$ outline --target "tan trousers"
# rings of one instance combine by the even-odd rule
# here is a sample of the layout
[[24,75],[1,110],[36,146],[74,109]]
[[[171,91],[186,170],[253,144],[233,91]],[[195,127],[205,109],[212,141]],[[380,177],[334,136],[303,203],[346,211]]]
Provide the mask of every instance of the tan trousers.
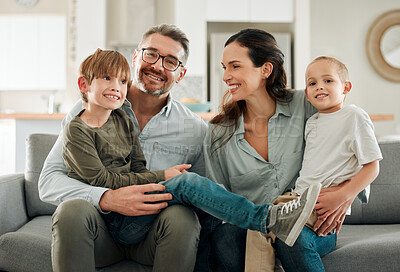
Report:
[[[257,231],[248,230],[247,233],[246,247],[245,268],[245,272],[271,272],[284,271],[281,267],[275,264],[275,250],[272,244],[275,242],[276,237],[271,231],[267,235]],[[285,194],[280,196],[271,203],[277,205],[282,205],[298,197],[298,194],[289,192]],[[314,210],[306,224],[306,225],[312,228],[318,218]]]

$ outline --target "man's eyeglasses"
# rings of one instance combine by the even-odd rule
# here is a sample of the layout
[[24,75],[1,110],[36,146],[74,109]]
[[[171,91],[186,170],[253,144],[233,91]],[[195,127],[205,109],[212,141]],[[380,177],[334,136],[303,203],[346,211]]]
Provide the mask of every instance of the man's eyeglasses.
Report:
[[150,49],[142,48],[142,60],[147,63],[152,64],[156,63],[159,59],[161,56],[162,60],[162,65],[166,70],[171,71],[175,71],[177,70],[179,66],[183,66],[183,63],[174,57],[170,56],[164,56],[160,55],[157,51]]

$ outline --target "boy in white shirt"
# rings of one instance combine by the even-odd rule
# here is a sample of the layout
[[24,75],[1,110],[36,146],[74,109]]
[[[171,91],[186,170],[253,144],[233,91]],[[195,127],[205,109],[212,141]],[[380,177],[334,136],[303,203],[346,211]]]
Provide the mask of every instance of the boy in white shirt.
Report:
[[[350,91],[352,86],[348,78],[348,71],[344,64],[334,58],[322,56],[315,59],[308,66],[306,72],[306,95],[308,100],[319,111],[307,120],[305,132],[306,146],[301,170],[295,186],[294,193],[278,197],[273,204],[281,203],[292,199],[314,184],[321,184],[322,188],[313,213],[298,239],[305,239],[311,243],[295,243],[293,247],[289,247],[276,239],[276,249],[285,271],[295,271],[299,263],[311,264],[308,257],[312,254],[319,253],[319,264],[315,264],[306,271],[319,271],[323,270],[321,258],[335,249],[337,237],[336,232],[318,234],[318,226],[314,226],[318,216],[329,215],[345,202],[349,200],[353,201],[359,193],[369,186],[379,173],[379,161],[382,157],[374,132],[373,124],[365,111],[354,105],[343,106],[345,97]],[[262,255],[268,259],[270,271],[274,269],[274,259],[273,250],[269,243],[260,242],[257,233],[249,231],[246,258],[246,271],[254,271],[252,263],[260,245],[264,248]],[[335,223],[338,231],[346,214],[342,214]],[[291,251],[302,252],[302,254],[290,254]],[[292,256],[302,256],[297,259]]]

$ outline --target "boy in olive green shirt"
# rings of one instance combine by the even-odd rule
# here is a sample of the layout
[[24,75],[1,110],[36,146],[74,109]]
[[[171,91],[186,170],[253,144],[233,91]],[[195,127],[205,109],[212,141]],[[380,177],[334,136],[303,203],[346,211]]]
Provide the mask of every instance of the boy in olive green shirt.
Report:
[[[92,185],[114,189],[126,186],[159,182],[180,174],[182,170],[190,167],[185,165],[169,169],[158,171],[149,171],[145,166],[146,162],[133,124],[125,112],[119,109],[125,101],[130,75],[129,65],[124,56],[115,51],[103,51],[98,49],[95,53],[87,58],[81,65],[78,83],[85,109],[75,116],[65,128],[64,132],[63,155],[68,171],[68,176],[88,183]],[[110,63],[108,67],[104,65]]]

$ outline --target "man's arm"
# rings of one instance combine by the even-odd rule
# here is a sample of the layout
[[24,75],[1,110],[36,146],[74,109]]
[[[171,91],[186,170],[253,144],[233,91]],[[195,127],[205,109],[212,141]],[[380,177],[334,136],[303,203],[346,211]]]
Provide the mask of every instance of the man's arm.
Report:
[[[100,211],[114,211],[118,212],[125,206],[127,210],[122,213],[132,215],[149,214],[149,211],[156,214],[167,203],[149,204],[144,203],[149,201],[147,196],[143,193],[152,191],[155,187],[155,191],[162,191],[164,187],[162,185],[152,184],[153,187],[145,185],[135,185],[112,191],[108,189],[89,185],[77,180],[67,177],[67,170],[62,157],[62,130],[60,135],[45,161],[44,166],[39,179],[39,195],[41,200],[58,205],[59,203],[70,199],[74,199],[78,198],[83,199],[91,203]],[[80,100],[73,108],[63,121],[63,125],[71,120],[82,108]],[[157,201],[164,201],[170,199],[170,194],[158,194],[151,197]],[[137,189],[141,190],[135,197],[128,194]]]
[[[62,141],[63,128],[56,142],[45,161],[43,169],[39,178],[38,187],[41,200],[58,205],[61,202],[66,200],[80,198],[88,201],[94,204],[99,209],[98,204],[102,195],[107,189],[103,188],[90,186],[79,181],[68,177],[67,174],[67,170],[62,157],[62,149],[63,139]],[[82,110],[82,105],[81,101],[78,101],[63,120],[62,125],[63,127],[77,114]]]
[[[160,184],[146,184],[144,185],[134,185],[120,188],[120,189],[106,191],[102,196],[99,203],[99,207],[104,211],[112,211],[129,216],[135,216],[153,214],[159,213],[162,209],[167,207],[168,205],[165,201],[173,199],[171,194],[146,194],[147,192],[160,191],[164,191],[165,187]],[[150,204],[153,202],[159,202],[161,203]]]

